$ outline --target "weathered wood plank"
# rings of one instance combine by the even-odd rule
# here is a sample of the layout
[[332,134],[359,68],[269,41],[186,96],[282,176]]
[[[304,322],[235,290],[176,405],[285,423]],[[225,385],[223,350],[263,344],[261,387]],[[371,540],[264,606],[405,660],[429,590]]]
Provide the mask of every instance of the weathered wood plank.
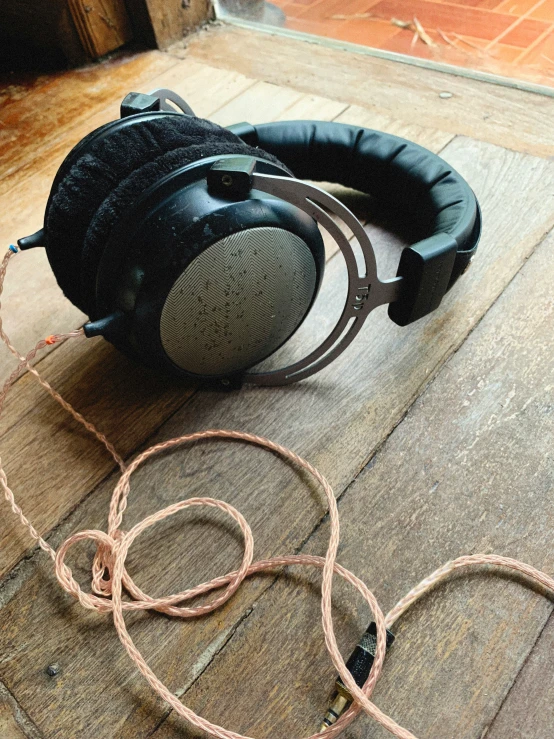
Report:
[[204,64],[193,62],[182,62],[160,74],[158,70],[154,70],[151,78],[139,78],[135,80],[129,80],[126,88],[115,90],[108,104],[96,113],[77,117],[72,127],[54,142],[48,145],[41,139],[28,153],[29,160],[13,171],[5,175],[0,182],[0,194],[7,193],[25,179],[48,167],[48,173],[44,172],[44,176],[52,179],[53,175],[65,156],[78,141],[95,128],[119,117],[120,102],[128,91],[148,91],[156,87],[166,87],[174,90],[193,104],[195,113],[201,117],[209,116],[219,107],[224,105],[256,82],[236,72],[212,68]]
[[[549,546],[554,518],[551,505],[554,366],[551,341],[554,319],[552,292],[554,233],[536,252],[467,341],[340,500],[342,527],[339,561],[369,583],[385,609],[393,606],[396,600],[439,565],[462,554],[487,551],[519,558],[552,572],[554,557]],[[552,721],[550,662],[552,630],[542,644],[542,660],[535,652],[521,683],[520,700],[485,733],[552,609],[552,603],[511,577],[497,578],[482,572],[456,579],[424,600],[397,625],[397,638],[375,695],[376,703],[422,739],[468,739],[479,736],[542,739],[551,735]],[[183,700],[214,721],[251,736],[304,736],[318,729],[335,675],[324,647],[320,619],[320,573],[294,570],[263,596],[222,653],[218,655]],[[337,583],[335,621],[344,653],[348,654],[368,624],[367,608],[352,590]],[[391,735],[364,717],[346,732],[349,737],[386,737]],[[327,521],[302,551],[323,555],[329,534]],[[158,739],[182,736],[184,723],[175,715],[153,735]],[[241,690],[233,688],[233,677],[240,668]],[[540,683],[538,706],[528,700]]]
[[0,695],[0,735],[5,739],[26,739],[26,736],[17,723],[14,714],[14,707],[4,698]]
[[396,118],[374,109],[366,108],[356,105],[351,105],[335,119],[339,122],[357,125],[389,133],[415,142],[435,152],[439,152],[454,138],[454,134],[410,121]]
[[336,120],[343,114],[352,107],[345,103],[316,95],[304,94],[304,95],[276,117],[275,120],[300,120],[304,119],[325,120]]
[[0,736],[4,739],[41,739],[41,735],[22,712],[20,708],[4,686],[0,684]]
[[[551,123],[554,112],[554,100],[548,97],[516,90],[354,53],[349,53],[319,45],[227,26],[213,28],[189,39],[185,50],[174,49],[173,53],[188,56],[227,69],[232,68],[245,74],[276,84],[285,84],[297,89],[350,103],[355,102],[396,118],[490,142],[508,148],[541,156],[552,156],[554,152]],[[453,94],[450,99],[440,99],[438,94],[447,90]]]
[[221,125],[226,126],[236,122],[246,113],[248,122],[259,123],[274,119],[278,116],[285,113],[292,105],[299,102],[303,95],[292,88],[274,85],[263,82],[256,82],[245,95],[221,107],[214,116],[214,120]]
[[[448,356],[456,349],[528,257],[540,237],[554,225],[551,197],[554,164],[458,137],[446,147],[444,156],[469,179],[482,201],[487,228],[478,259],[438,313],[407,330],[392,326],[382,311],[377,312],[349,352],[313,379],[295,386],[273,390],[246,388],[235,394],[199,393],[166,423],[156,438],[165,438],[199,428],[226,426],[262,433],[295,448],[327,474],[339,493],[350,483]],[[7,655],[0,667],[0,676],[45,736],[52,737],[71,728],[72,736],[109,735],[140,737],[149,735],[166,712],[135,674],[108,621],[84,612],[56,589],[47,561],[39,557],[22,565],[5,587],[3,618],[7,625],[0,635],[0,649]],[[172,454],[138,473],[124,527],[182,495],[211,494],[230,500],[245,514],[256,532],[256,557],[297,549],[323,517],[319,496],[282,463],[258,450],[247,454],[237,445],[196,447],[187,455]],[[183,530],[177,520],[161,525],[135,544],[128,565],[143,587],[161,593],[204,579],[237,563],[240,546],[233,528],[220,518],[217,549],[210,535],[211,516],[194,515],[195,528]],[[152,666],[181,695],[233,632],[246,611],[271,581],[260,578],[211,618],[185,623],[149,616],[131,618],[131,632]],[[115,480],[110,479],[95,491],[54,536],[54,542],[73,530],[104,525],[109,494]],[[337,292],[342,280],[338,257],[328,265],[331,281],[329,309],[340,305]],[[383,276],[393,273],[398,251],[378,254]],[[52,660],[61,663],[63,679],[47,681],[42,668]],[[90,552],[83,552],[73,560],[75,570],[85,583]],[[91,679],[104,688],[96,703],[91,697]],[[525,201],[517,195],[522,189],[528,194]],[[416,569],[404,572],[413,581]]]
[[121,56],[97,65],[51,76],[47,83],[40,86],[33,93],[6,107],[0,114],[0,155],[2,163],[0,174],[2,178],[21,167],[23,163],[31,161],[40,153],[45,151],[79,121],[98,112],[117,97],[123,97],[132,85],[142,85],[176,64],[176,60],[168,55],[157,52],[149,52],[128,56]]
[[[486,739],[503,739],[508,736],[512,739],[546,739],[552,735],[554,723],[554,711],[552,703],[552,696],[554,688],[554,678],[552,674],[552,650],[554,646],[554,622],[551,614],[548,623],[535,644],[499,712],[492,722],[488,731],[485,735]],[[507,628],[516,630],[519,626],[510,620]],[[552,562],[549,562],[550,569],[552,573]]]

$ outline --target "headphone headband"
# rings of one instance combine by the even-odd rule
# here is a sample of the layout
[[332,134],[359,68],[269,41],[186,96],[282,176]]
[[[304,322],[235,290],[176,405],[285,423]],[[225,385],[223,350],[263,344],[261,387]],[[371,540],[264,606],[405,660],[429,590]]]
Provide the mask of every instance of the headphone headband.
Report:
[[247,143],[259,147],[275,156],[292,170],[297,178],[318,181],[332,181],[377,197],[389,205],[403,210],[417,226],[423,240],[440,235],[450,236],[456,243],[456,253],[448,283],[449,289],[467,267],[478,244],[481,228],[481,216],[478,202],[473,192],[461,175],[440,157],[417,144],[393,135],[343,123],[308,121],[287,121],[258,125],[238,124],[229,128]]

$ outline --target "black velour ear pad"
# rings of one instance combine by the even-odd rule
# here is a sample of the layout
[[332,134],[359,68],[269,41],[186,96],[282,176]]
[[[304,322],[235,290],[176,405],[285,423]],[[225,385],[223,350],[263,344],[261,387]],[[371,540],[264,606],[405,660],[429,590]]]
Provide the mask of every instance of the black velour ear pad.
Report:
[[133,125],[120,128],[97,141],[93,139],[82,155],[73,164],[52,195],[45,219],[47,255],[58,282],[64,293],[75,305],[88,314],[93,312],[96,272],[107,237],[122,211],[140,194],[158,179],[176,168],[207,156],[232,153],[262,157],[278,163],[275,158],[259,149],[247,145],[233,133],[209,121],[189,116],[161,115],[156,118],[137,122]]

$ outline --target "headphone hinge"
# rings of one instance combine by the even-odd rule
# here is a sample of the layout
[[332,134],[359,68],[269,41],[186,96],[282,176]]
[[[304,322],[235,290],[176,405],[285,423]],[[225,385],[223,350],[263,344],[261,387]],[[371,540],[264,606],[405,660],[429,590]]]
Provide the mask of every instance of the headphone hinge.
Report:
[[256,163],[255,157],[241,156],[237,156],[219,160],[214,163],[207,174],[207,182],[209,194],[236,199],[246,198],[251,191],[253,182],[252,176]]
[[109,340],[117,340],[122,338],[128,323],[128,317],[122,310],[118,310],[113,313],[98,320],[88,322],[83,326],[85,337],[90,338],[97,336],[101,336]]
[[120,109],[120,117],[123,118],[145,112],[156,111],[161,110],[161,103],[159,98],[153,95],[141,93],[131,92],[126,95],[121,104]]
[[403,250],[396,276],[402,277],[402,286],[400,298],[389,305],[388,313],[390,318],[401,327],[418,320],[436,309],[440,304],[448,289],[457,253],[457,243],[453,237],[447,234],[441,233],[421,241],[414,245]]

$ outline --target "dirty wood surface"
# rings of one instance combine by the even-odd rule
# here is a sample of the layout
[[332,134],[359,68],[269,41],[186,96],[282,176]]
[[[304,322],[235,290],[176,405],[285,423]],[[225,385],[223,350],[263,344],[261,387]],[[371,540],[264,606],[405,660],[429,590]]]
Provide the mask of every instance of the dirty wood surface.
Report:
[[[551,123],[554,112],[554,98],[494,85],[360,54],[344,52],[316,44],[242,29],[222,26],[209,33],[201,33],[189,40],[185,51],[177,46],[170,51],[176,55],[186,55],[227,70],[233,69],[268,82],[288,85],[304,92],[312,92],[349,103],[361,103],[371,109],[399,118],[453,133],[469,136],[517,150],[542,156],[553,156],[554,140]],[[449,92],[453,96],[447,99],[438,98],[441,92]]]
[[[1,232],[7,242],[39,228],[50,182],[65,153],[89,130],[115,117],[120,99],[128,90],[173,87],[202,115],[222,123],[310,118],[350,122],[406,136],[438,152],[467,178],[481,199],[486,227],[475,263],[436,313],[406,330],[395,327],[379,309],[348,352],[317,376],[296,386],[222,393],[167,382],[134,365],[100,340],[67,342],[38,362],[46,377],[114,440],[126,458],[151,441],[217,425],[260,433],[289,446],[318,466],[334,485],[343,516],[340,561],[364,578],[386,607],[442,561],[469,551],[497,551],[554,570],[549,548],[552,459],[552,259],[554,216],[554,164],[548,157],[549,107],[538,97],[479,83],[480,98],[474,99],[476,83],[450,77],[460,99],[447,114],[427,76],[416,90],[408,67],[386,63],[370,86],[343,83],[361,62],[345,52],[327,88],[318,82],[315,68],[326,63],[316,52],[307,84],[302,83],[308,51],[298,52],[298,74],[292,74],[292,58],[261,73],[252,48],[276,54],[271,36],[257,37],[224,69],[222,52],[244,32],[217,29],[200,35],[187,52],[149,53],[76,72],[47,76],[24,95],[20,89],[0,110],[17,143],[16,157],[3,156]],[[451,582],[403,618],[375,700],[421,738],[549,737],[548,680],[541,675],[548,654],[550,602],[515,581],[480,574]],[[195,735],[153,696],[123,652],[108,618],[86,612],[59,589],[48,561],[7,513],[1,530],[0,735],[8,737],[171,737]],[[211,719],[257,737],[304,736],[316,730],[334,679],[319,628],[318,576],[308,571],[253,578],[225,607],[208,618],[182,622],[146,613],[128,618],[132,635],[154,669],[180,697]],[[211,494],[238,506],[253,527],[258,557],[299,550],[323,553],[327,532],[322,495],[307,479],[268,453],[228,443],[201,445],[160,458],[136,474],[124,528],[181,497]],[[17,497],[38,528],[55,545],[78,528],[105,528],[109,496],[117,479],[111,459],[24,376],[17,382],[0,421],[2,458]],[[142,588],[160,594],[212,577],[238,564],[241,548],[236,529],[222,516],[190,511],[148,532],[133,545],[128,564]],[[78,326],[84,317],[63,299],[39,250],[13,259],[3,303],[7,329],[24,349],[46,334]],[[337,319],[345,289],[341,257],[330,247],[324,288],[310,319],[288,351],[295,352],[315,342]],[[406,235],[364,198],[354,201],[376,247],[380,276],[393,276]],[[369,616],[349,591],[337,582],[336,615],[341,646],[348,652]],[[92,550],[83,545],[70,561],[82,584],[88,581]],[[348,737],[386,735],[363,718],[348,731]],[[32,113],[34,97],[44,108],[44,139]],[[525,721],[534,690],[541,715]],[[13,365],[5,351],[0,356],[3,377]],[[483,121],[494,109],[494,121],[477,127],[480,104]],[[506,119],[517,109],[518,125],[508,130]],[[422,117],[415,99],[427,101],[428,117]],[[458,107],[472,99],[464,121]],[[45,672],[52,663],[58,665],[54,678]],[[77,90],[87,102],[75,105]]]

